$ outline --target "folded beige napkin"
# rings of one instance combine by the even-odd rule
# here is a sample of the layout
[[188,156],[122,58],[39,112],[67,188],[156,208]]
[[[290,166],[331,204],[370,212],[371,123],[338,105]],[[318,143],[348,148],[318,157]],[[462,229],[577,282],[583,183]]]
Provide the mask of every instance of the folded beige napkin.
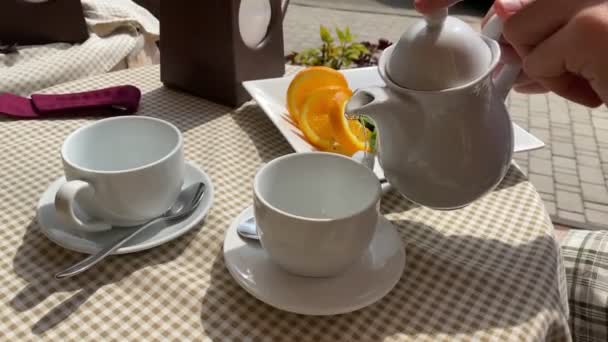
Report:
[[84,15],[90,34],[90,38],[81,44],[58,43],[42,45],[22,46],[18,48],[18,53],[0,54],[0,93],[5,92],[26,96],[36,91],[58,84],[118,69],[159,63],[159,53],[155,43],[159,38],[159,22],[149,11],[130,0],[82,0]]

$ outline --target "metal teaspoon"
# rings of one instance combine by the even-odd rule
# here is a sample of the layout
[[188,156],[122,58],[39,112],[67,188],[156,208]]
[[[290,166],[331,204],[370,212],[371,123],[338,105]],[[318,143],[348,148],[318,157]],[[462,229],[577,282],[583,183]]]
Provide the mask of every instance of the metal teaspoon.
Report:
[[181,192],[173,206],[162,215],[142,225],[131,233],[121,238],[113,244],[98,251],[72,266],[56,274],[55,278],[59,279],[71,277],[87,270],[115,251],[127,242],[151,226],[159,222],[181,219],[189,215],[197,208],[201,201],[205,192],[205,183],[199,182],[188,187]]

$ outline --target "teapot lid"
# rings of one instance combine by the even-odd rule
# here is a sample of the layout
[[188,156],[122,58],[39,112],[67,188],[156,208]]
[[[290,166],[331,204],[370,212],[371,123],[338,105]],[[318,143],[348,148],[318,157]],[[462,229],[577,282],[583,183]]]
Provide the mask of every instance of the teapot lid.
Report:
[[429,91],[435,91],[461,86],[480,77],[486,73],[492,62],[492,51],[479,34],[472,29],[470,25],[459,19],[448,15],[446,8],[428,15],[415,23],[404,33],[394,47],[386,65],[388,75],[393,82],[402,87],[414,90]]

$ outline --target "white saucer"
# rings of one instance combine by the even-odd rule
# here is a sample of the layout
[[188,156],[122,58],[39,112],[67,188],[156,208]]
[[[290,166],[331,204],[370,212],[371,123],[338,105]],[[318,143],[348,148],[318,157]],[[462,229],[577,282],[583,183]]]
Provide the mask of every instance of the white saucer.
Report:
[[239,222],[254,215],[251,206],[242,212],[233,222],[226,233],[223,250],[225,263],[229,271],[238,284],[255,297],[268,304],[282,310],[305,315],[331,315],[347,313],[363,308],[377,301],[389,293],[400,279],[405,265],[405,250],[400,236],[393,225],[383,217],[380,217],[375,235],[368,251],[359,261],[343,274],[329,278],[313,278],[296,276],[285,271],[270,261],[267,255],[258,242],[244,240],[237,235],[236,227]]
[[[79,252],[89,254],[95,253],[112,242],[117,238],[117,233],[124,234],[135,228],[116,228],[106,232],[88,233],[71,229],[60,222],[54,207],[54,200],[55,194],[59,188],[65,181],[65,177],[61,177],[50,185],[40,198],[37,210],[37,217],[42,233],[52,241],[65,248]],[[158,224],[141,233],[117,250],[114,254],[121,254],[137,252],[157,246],[172,240],[186,233],[204,218],[212,205],[214,192],[213,185],[207,174],[196,165],[190,162],[186,162],[184,183],[183,187],[187,187],[197,181],[205,182],[206,190],[203,199],[196,211],[186,219],[170,224]]]

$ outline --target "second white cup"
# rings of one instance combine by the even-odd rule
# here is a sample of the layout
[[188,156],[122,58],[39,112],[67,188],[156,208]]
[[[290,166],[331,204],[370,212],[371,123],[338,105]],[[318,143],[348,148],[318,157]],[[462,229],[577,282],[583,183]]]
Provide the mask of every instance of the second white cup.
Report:
[[331,153],[313,152],[286,155],[273,160],[259,170],[254,181],[254,214],[261,243],[272,261],[291,273],[302,276],[327,277],[340,274],[360,258],[367,249],[375,232],[381,195],[381,188],[377,177],[370,169],[349,158]]
[[140,224],[164,213],[176,200],[181,190],[184,173],[183,139],[179,129],[167,121],[143,116],[123,116],[100,120],[79,129],[70,134],[64,143],[61,152],[67,182],[60,187],[55,198],[55,207],[64,223],[75,229],[90,232],[108,230],[115,226],[128,226]]

